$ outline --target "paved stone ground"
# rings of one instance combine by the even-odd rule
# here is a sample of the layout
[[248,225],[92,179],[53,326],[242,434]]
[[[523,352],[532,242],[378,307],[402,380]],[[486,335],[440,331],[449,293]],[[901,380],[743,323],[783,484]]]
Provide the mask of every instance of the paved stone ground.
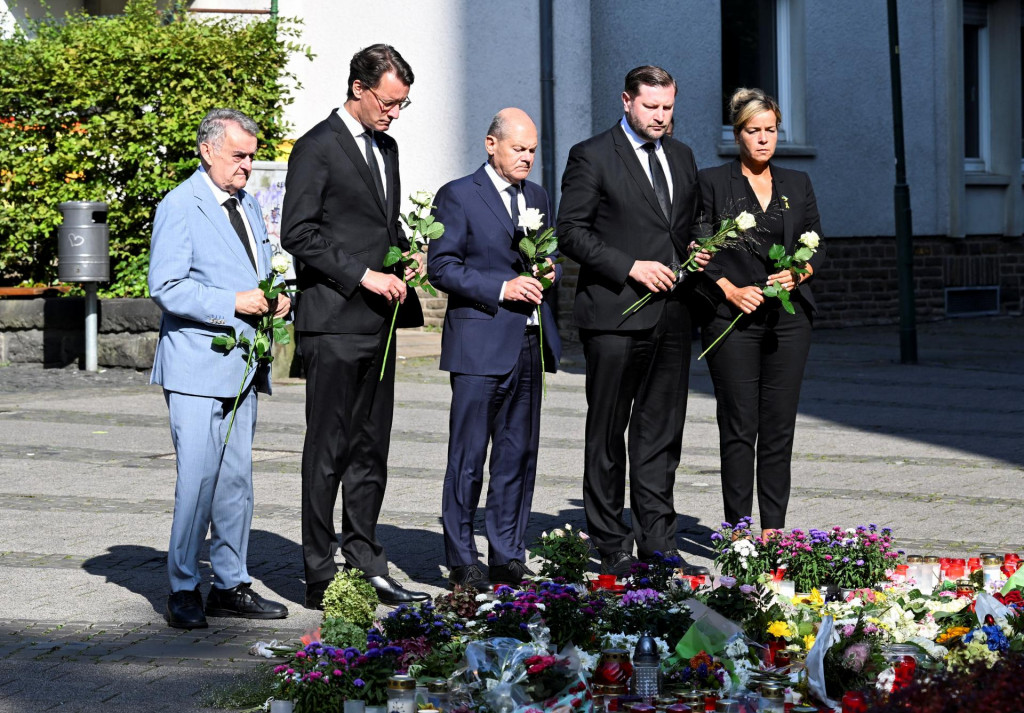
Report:
[[[168,630],[161,619],[167,588],[164,561],[173,500],[174,464],[162,395],[143,374],[113,370],[96,374],[15,364],[0,370],[0,711],[200,711],[207,692],[233,684],[260,661],[246,652],[255,640],[293,640],[319,623],[319,613],[302,608],[299,518],[299,468],[303,431],[303,382],[283,381],[261,405],[255,464],[256,501],[249,566],[260,592],[287,602],[292,616],[277,623],[218,619],[204,632]],[[919,327],[920,365],[899,365],[897,331],[891,327],[818,331],[811,354],[798,423],[790,526],[854,525],[869,522],[892,526],[905,548],[932,554],[1024,551],[1023,519],[1017,494],[1024,464],[1024,320],[1018,317],[941,322]],[[391,477],[380,528],[396,576],[436,593],[445,585],[439,507],[447,437],[448,383],[437,369],[438,333],[401,333],[396,416],[392,440]],[[532,534],[569,522],[582,528],[581,473],[585,404],[580,353],[569,351],[562,372],[549,379]],[[721,518],[715,404],[705,364],[694,362],[683,459],[676,477],[681,546],[689,560],[707,562],[709,533]]]

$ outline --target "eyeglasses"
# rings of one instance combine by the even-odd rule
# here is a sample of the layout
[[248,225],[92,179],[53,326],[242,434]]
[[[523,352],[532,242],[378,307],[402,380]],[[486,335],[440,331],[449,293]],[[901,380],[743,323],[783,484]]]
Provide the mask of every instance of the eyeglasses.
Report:
[[406,109],[411,103],[411,99],[407,98],[400,100],[394,100],[384,101],[373,89],[369,87],[365,87],[377,100],[383,112],[388,112],[396,106],[401,110]]

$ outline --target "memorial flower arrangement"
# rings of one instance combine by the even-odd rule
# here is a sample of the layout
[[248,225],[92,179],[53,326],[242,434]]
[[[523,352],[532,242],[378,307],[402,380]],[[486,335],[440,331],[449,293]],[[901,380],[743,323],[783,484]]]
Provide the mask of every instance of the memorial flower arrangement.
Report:
[[[408,237],[410,245],[409,251],[404,252],[397,246],[390,246],[382,264],[386,268],[399,265],[403,281],[411,288],[421,287],[433,297],[437,297],[437,290],[429,283],[425,272],[419,272],[409,280],[405,277],[406,268],[418,269],[431,241],[441,238],[444,232],[444,225],[436,220],[432,214],[434,193],[420,190],[413,193],[409,198],[415,207],[409,213],[398,215],[411,233]],[[396,301],[394,307],[379,380],[383,379],[400,303]]]
[[[515,587],[501,585],[492,592],[461,591],[440,595],[435,602],[402,606],[381,617],[373,615],[362,646],[339,646],[328,640],[308,643],[275,669],[278,698],[294,700],[302,713],[337,709],[343,700],[384,701],[387,676],[404,671],[422,681],[444,678],[450,682],[452,709],[513,712],[590,710],[589,676],[597,671],[602,650],[614,647],[633,651],[641,634],[654,634],[665,686],[711,688],[743,698],[766,677],[787,683],[787,695],[836,705],[848,691],[860,697],[895,695],[921,677],[946,670],[965,677],[978,670],[996,670],[1024,651],[1024,597],[1013,583],[997,595],[947,584],[926,595],[899,575],[828,599],[822,593],[837,570],[829,565],[836,552],[859,555],[871,581],[880,567],[891,573],[895,546],[889,531],[872,526],[783,532],[764,541],[743,538],[749,522],[722,526],[714,540],[719,571],[734,571],[747,579],[720,573],[693,591],[672,556],[637,565],[619,587],[590,590],[580,585],[539,577]],[[806,594],[782,595],[779,573],[789,578],[789,568],[821,578]],[[336,626],[337,610],[320,630],[325,637],[348,632],[352,625]],[[792,670],[775,669],[779,650],[791,653]]]
[[706,690],[718,690],[726,686],[729,680],[729,674],[720,660],[714,658],[705,651],[700,651],[696,656],[666,667],[663,673],[663,679],[666,685],[678,688]]

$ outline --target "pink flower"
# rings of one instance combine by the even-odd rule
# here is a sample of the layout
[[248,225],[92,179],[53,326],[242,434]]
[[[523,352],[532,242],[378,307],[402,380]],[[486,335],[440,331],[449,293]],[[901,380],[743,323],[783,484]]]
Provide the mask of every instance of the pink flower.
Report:
[[863,642],[854,644],[847,648],[842,657],[843,664],[849,669],[855,672],[860,672],[863,668],[868,658],[870,652],[868,644]]

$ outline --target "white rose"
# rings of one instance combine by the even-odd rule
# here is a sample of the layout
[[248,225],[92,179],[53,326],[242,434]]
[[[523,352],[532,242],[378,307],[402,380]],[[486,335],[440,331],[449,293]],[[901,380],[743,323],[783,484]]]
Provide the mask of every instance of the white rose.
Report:
[[756,219],[753,215],[746,211],[744,211],[735,217],[735,221],[738,228],[742,231],[746,231],[755,227],[756,223]]
[[431,206],[434,194],[428,191],[419,190],[414,193],[410,196],[411,202],[417,206],[429,208]]
[[565,535],[565,532],[560,528],[553,530],[551,534],[552,537],[561,537]]
[[809,231],[802,234],[799,239],[800,243],[815,251],[819,244],[820,238],[815,231]]
[[536,231],[540,230],[543,224],[543,214],[536,208],[528,208],[520,214],[519,227],[529,231]]
[[285,254],[277,254],[272,257],[271,262],[271,268],[273,272],[280,275],[285,273],[291,268],[291,260],[289,256]]

